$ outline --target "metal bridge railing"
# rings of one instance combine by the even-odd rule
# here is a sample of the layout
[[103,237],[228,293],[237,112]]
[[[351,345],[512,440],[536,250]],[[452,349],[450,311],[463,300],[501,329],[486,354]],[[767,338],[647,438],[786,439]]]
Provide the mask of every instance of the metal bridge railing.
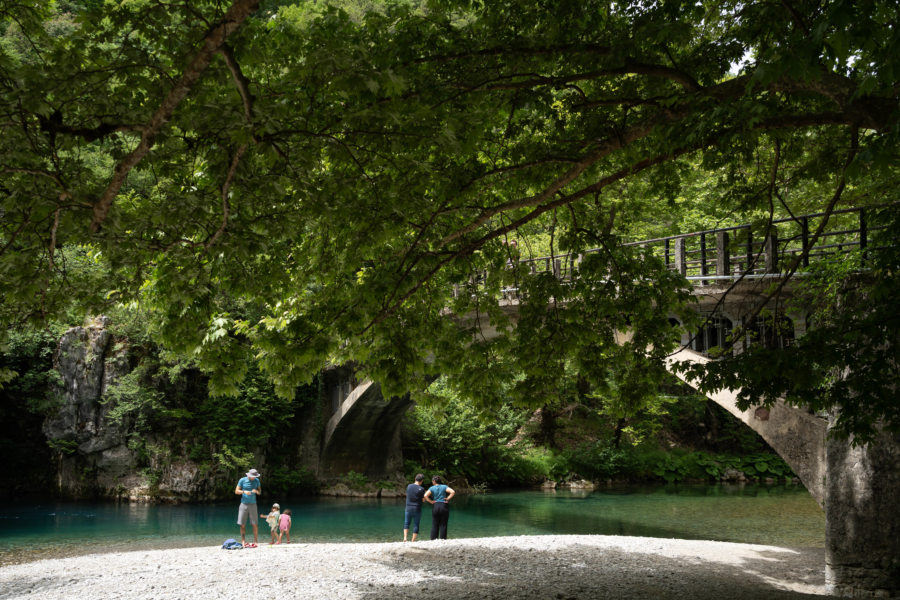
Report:
[[672,269],[691,279],[704,284],[719,279],[731,279],[743,275],[778,274],[797,256],[803,256],[801,267],[825,257],[848,253],[856,249],[866,250],[873,233],[885,227],[867,222],[870,210],[865,208],[852,208],[835,211],[830,215],[826,227],[812,246],[812,238],[827,213],[817,213],[772,221],[762,232],[755,232],[750,224],[697,232],[625,244],[649,246]]
[[[660,258],[669,269],[679,272],[689,280],[699,285],[709,285],[742,277],[751,278],[777,277],[797,256],[803,256],[801,267],[824,258],[845,254],[858,249],[862,251],[864,260],[874,233],[885,228],[884,224],[868,222],[876,207],[859,207],[835,211],[830,214],[826,226],[813,245],[811,240],[827,213],[817,213],[775,220],[763,226],[762,231],[757,231],[749,224],[694,232],[646,240],[625,243],[624,246],[643,246]],[[577,274],[578,266],[585,255],[603,250],[595,247],[580,254],[567,254],[521,259],[519,264],[532,274],[549,272],[562,281],[571,281]],[[477,286],[486,279],[486,272],[473,274],[470,282]],[[455,286],[454,295],[458,295],[461,286]]]

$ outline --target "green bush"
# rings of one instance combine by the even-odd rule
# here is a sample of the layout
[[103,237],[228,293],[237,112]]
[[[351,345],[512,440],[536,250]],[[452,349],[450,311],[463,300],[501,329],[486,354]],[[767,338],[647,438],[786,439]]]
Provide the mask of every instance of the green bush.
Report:
[[730,469],[742,472],[749,479],[761,479],[769,477],[777,479],[793,477],[793,473],[789,466],[777,455],[770,453],[758,453],[742,456],[735,456],[700,452],[672,451],[658,456],[653,465],[653,474],[669,483],[688,480],[719,480]]
[[368,487],[370,483],[369,479],[363,474],[351,470],[340,478],[351,490],[362,490]]
[[563,455],[568,465],[570,471],[565,477],[578,476],[593,480],[618,479],[634,479],[639,467],[636,449],[632,446],[616,448],[606,442],[600,441],[592,443],[582,444],[573,449],[565,451]]
[[[51,392],[52,386],[60,382],[59,374],[53,366],[53,354],[66,327],[58,323],[54,323],[43,329],[26,327],[10,329],[0,336],[0,340],[6,339],[5,345],[0,345],[0,371],[7,374],[0,379],[0,416],[7,416],[14,421],[16,413],[24,409],[33,414],[43,415],[57,407],[56,399]],[[4,413],[9,410],[9,416]]]
[[559,457],[550,450],[542,447],[517,448],[513,447],[503,447],[495,450],[495,455],[492,464],[493,471],[481,479],[495,485],[524,486],[538,484],[547,479],[553,479],[558,477],[557,472],[561,470]]
[[316,492],[319,487],[319,482],[312,471],[305,467],[290,467],[278,465],[272,465],[267,468],[266,479],[267,492],[278,495],[288,495],[296,493],[311,494]]
[[561,455],[545,447],[531,447],[516,455],[513,459],[521,464],[521,477],[522,481],[539,482],[547,479],[556,480],[564,478],[569,470],[568,461]]
[[520,457],[521,452],[508,445],[525,419],[525,412],[505,405],[488,416],[481,413],[469,403],[460,399],[439,381],[432,385],[430,402],[419,404],[409,413],[404,424],[404,454],[412,458],[406,464],[416,466],[405,468],[407,477],[419,472],[429,475],[436,473],[452,477],[464,477],[471,483],[485,482],[492,485],[517,485],[541,477],[536,473],[540,469]]
[[418,461],[406,459],[404,462],[403,472],[405,482],[413,482],[416,475],[421,473],[426,476],[426,480],[429,479],[425,469],[420,465]]
[[57,439],[49,439],[47,442],[48,447],[63,454],[70,455],[75,453],[79,443],[73,440]]
[[688,480],[700,480],[709,478],[705,467],[699,462],[705,453],[684,451],[676,449],[662,454],[653,467],[653,474],[669,483]]
[[793,473],[788,465],[777,455],[763,452],[740,456],[707,453],[677,448],[666,450],[650,445],[630,446],[616,448],[602,441],[586,443],[557,455],[546,453],[541,464],[551,479],[570,479],[577,476],[593,480],[645,481],[658,480],[670,483],[686,481],[717,481],[730,469],[742,472],[750,479],[759,479],[770,477],[778,479],[792,477]]

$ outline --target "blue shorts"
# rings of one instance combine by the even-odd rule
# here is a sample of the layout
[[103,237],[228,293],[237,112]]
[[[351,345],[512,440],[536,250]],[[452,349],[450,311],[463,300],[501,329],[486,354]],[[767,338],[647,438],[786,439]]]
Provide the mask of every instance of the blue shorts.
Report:
[[413,533],[418,533],[422,513],[421,508],[417,509],[411,509],[407,508],[405,513],[404,524],[403,530],[409,529],[411,521],[413,525]]

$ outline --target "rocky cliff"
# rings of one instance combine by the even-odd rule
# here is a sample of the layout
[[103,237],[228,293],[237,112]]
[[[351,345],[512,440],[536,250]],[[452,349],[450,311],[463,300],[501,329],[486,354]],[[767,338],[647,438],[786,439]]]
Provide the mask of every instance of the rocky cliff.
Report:
[[[43,432],[54,451],[56,463],[55,484],[57,493],[68,498],[103,497],[127,499],[134,501],[194,501],[214,499],[219,481],[198,463],[184,459],[172,459],[172,452],[162,452],[171,460],[148,460],[129,444],[131,431],[128,420],[109,419],[109,414],[116,404],[108,398],[108,388],[132,370],[127,357],[127,345],[116,342],[108,329],[107,317],[98,317],[84,326],[71,328],[61,338],[53,362],[60,376],[60,383],[51,393],[55,394],[59,408],[44,420]],[[160,440],[150,436],[143,443],[163,447],[172,445],[176,440]]]

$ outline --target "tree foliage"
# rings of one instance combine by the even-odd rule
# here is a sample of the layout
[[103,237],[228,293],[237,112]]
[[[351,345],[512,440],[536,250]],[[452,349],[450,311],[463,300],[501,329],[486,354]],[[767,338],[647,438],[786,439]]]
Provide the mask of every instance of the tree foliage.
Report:
[[[356,360],[391,393],[421,386],[438,372],[471,394],[490,400],[512,379],[523,396],[551,388],[569,359],[597,386],[609,368],[632,374],[636,388],[672,344],[665,317],[684,308],[686,285],[649,257],[618,242],[677,225],[685,194],[703,188],[694,206],[707,215],[770,214],[778,207],[829,210],[841,204],[877,203],[896,199],[900,46],[895,3],[876,0],[778,3],[725,1],[642,3],[501,1],[344,3],[353,9],[235,0],[229,8],[218,2],[150,3],[1,2],[0,7],[0,320],[4,325],[47,318],[73,306],[98,311],[115,302],[138,302],[148,310],[156,337],[172,351],[194,355],[224,393],[233,393],[251,355],[282,396],[289,396],[327,361]],[[572,287],[518,268],[506,269],[511,240],[536,238],[558,251],[580,253],[596,247]],[[521,289],[516,328],[497,305],[501,287]],[[253,319],[231,311],[235,298],[264,312]],[[633,330],[633,341],[620,346],[615,331]],[[508,335],[487,336],[486,321]]]
[[522,461],[517,450],[509,446],[525,419],[525,413],[507,404],[487,415],[479,411],[448,388],[445,381],[439,380],[430,386],[429,393],[434,396],[433,401],[416,407],[408,414],[405,424],[406,445],[404,455],[408,461],[416,461],[417,468],[446,476],[463,476],[473,483],[487,482],[491,484],[521,485],[533,482],[522,479]]

